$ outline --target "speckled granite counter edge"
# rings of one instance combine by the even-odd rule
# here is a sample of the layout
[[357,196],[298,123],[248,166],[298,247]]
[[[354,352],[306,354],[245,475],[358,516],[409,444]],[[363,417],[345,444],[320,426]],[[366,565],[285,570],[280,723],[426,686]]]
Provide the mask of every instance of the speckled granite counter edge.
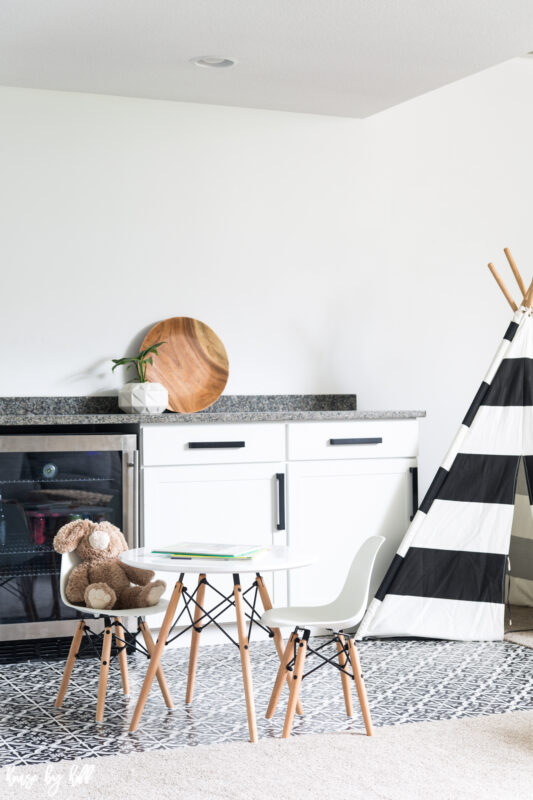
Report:
[[223,395],[209,408],[195,414],[167,413],[157,415],[125,414],[118,407],[116,396],[24,397],[0,397],[0,426],[55,425],[177,424],[200,423],[325,420],[332,419],[346,420],[385,419],[408,419],[425,416],[424,411],[357,411],[357,396],[353,394],[310,394],[306,395]]
[[202,424],[225,423],[279,422],[315,420],[321,421],[334,420],[344,421],[355,420],[398,420],[425,417],[426,412],[419,410],[380,410],[358,411],[354,410],[342,411],[329,410],[315,411],[299,411],[246,412],[226,412],[206,414],[171,414],[167,413],[159,415],[113,414],[44,414],[0,415],[0,426],[65,425],[104,425],[139,424]]

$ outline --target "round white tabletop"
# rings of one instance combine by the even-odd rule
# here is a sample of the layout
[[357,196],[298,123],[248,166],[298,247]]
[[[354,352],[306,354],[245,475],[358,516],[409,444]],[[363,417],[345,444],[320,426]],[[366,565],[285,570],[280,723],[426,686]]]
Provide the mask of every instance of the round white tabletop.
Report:
[[315,556],[286,546],[272,546],[268,550],[249,560],[227,560],[219,561],[215,559],[177,559],[153,554],[150,548],[139,548],[126,551],[119,556],[123,562],[132,566],[159,572],[187,573],[200,574],[205,573],[230,574],[261,573],[305,567],[317,561]]

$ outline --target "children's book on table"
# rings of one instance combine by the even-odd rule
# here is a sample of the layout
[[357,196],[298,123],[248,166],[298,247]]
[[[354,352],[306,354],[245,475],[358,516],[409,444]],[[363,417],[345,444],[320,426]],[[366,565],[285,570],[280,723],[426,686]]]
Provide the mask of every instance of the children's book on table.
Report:
[[251,560],[268,551],[268,545],[247,545],[225,544],[194,542],[180,542],[163,548],[152,549],[152,554],[164,556],[171,558],[187,560],[194,559],[235,560]]

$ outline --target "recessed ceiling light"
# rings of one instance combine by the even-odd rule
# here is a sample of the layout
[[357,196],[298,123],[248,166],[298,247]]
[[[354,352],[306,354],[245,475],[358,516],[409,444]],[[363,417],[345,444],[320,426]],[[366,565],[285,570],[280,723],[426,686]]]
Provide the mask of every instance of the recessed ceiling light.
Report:
[[235,59],[225,58],[227,57],[211,56],[202,56],[191,59],[191,62],[197,66],[207,68],[222,69],[231,67],[236,63]]

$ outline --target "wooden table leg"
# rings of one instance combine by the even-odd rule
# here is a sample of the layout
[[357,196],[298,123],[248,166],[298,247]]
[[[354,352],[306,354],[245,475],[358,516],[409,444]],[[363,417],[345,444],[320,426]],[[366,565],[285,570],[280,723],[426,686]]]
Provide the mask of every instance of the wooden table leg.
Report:
[[304,669],[307,646],[308,631],[305,631],[304,637],[300,638],[297,644],[297,653],[293,672],[292,672],[290,693],[283,730],[282,738],[286,738],[290,737],[293,723],[297,700],[298,700]]
[[[347,716],[353,716],[353,709],[351,687],[350,676],[345,672],[340,672],[345,702]],[[346,653],[344,649],[345,645],[345,636],[339,635],[337,643],[337,649],[339,654],[338,658],[340,667],[346,670],[347,660]]]
[[102,645],[98,691],[96,717],[96,722],[102,722],[103,720],[106,694],[109,670],[112,638],[112,630],[110,618],[106,618]]
[[348,645],[349,655],[352,667],[359,700],[368,737],[373,735],[373,729],[366,691],[366,689],[361,672],[359,657],[352,638],[348,638]]
[[240,653],[248,720],[250,739],[251,742],[257,742],[257,731],[256,718],[250,660],[249,647],[246,626],[246,622],[243,605],[242,594],[239,574],[233,574],[234,586],[234,594]]
[[115,640],[117,651],[117,656],[120,669],[123,691],[123,695],[130,696],[130,691],[127,658],[127,654],[125,640],[125,630],[122,624],[122,619],[118,617],[114,617],[115,627]]
[[55,703],[55,707],[61,707],[65,696],[70,679],[75,663],[76,658],[81,642],[83,635],[85,624],[84,620],[80,620],[77,626],[72,640],[57,697]]
[[199,605],[195,605],[194,616],[194,624],[192,629],[189,660],[187,685],[186,692],[186,703],[192,703],[194,692],[195,678],[200,640],[201,630],[197,630],[196,626],[199,619],[204,613],[199,606],[204,606],[204,599],[206,587],[206,574],[200,574],[198,580],[198,586],[195,598]]
[[[162,666],[160,665],[156,672],[156,677],[158,681],[165,703],[168,708],[174,708],[173,701],[164,675]],[[155,647],[155,646],[151,632],[145,620],[140,621],[140,627],[146,647],[151,658]]]
[[[264,579],[258,572],[256,577],[258,589],[263,607],[264,611],[268,611],[272,608],[272,604],[270,598]],[[271,628],[273,635],[275,646],[281,663],[283,663],[284,649],[283,637],[279,628]],[[304,714],[303,707],[299,699],[296,706],[296,712],[299,716]],[[287,683],[290,689],[291,684],[289,671],[286,675]]]
[[174,587],[160,631],[155,648],[151,656],[146,674],[132,719],[129,730],[132,732],[136,731],[155,675],[160,664],[161,658],[166,642],[167,637],[172,624],[183,588],[183,572]]

